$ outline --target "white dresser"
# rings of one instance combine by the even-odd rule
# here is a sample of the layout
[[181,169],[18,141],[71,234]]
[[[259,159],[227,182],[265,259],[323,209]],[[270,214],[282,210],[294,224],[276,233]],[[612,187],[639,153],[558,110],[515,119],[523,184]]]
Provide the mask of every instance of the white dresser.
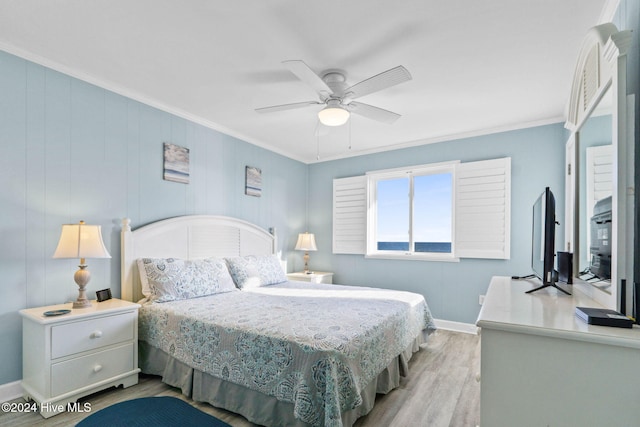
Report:
[[[66,411],[67,404],[83,396],[114,386],[122,385],[128,387],[138,383],[137,332],[138,304],[115,299],[100,302],[92,301],[92,307],[81,309],[71,309],[72,303],[20,310],[23,320],[23,376],[22,385],[26,399],[36,401],[44,418]],[[65,309],[72,310],[67,314],[56,316],[46,316],[42,313]]]
[[572,296],[567,296],[552,288],[547,288],[528,295],[524,292],[540,285],[534,281],[517,281],[507,277],[493,277],[477,322],[481,330],[481,425],[490,427],[513,426],[640,426],[640,330],[588,325],[575,316],[575,306],[601,306],[574,288]]

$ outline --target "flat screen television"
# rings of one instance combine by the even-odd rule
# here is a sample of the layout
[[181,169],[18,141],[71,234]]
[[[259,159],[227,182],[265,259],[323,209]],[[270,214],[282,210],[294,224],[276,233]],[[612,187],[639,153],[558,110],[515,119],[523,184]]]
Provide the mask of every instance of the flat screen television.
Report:
[[555,198],[549,187],[546,187],[543,193],[538,197],[533,206],[532,235],[531,264],[534,275],[541,280],[542,286],[531,290],[526,293],[530,293],[548,287],[554,287],[567,294],[571,294],[556,285],[557,279],[557,273],[555,269],[555,228],[556,224],[555,205]]

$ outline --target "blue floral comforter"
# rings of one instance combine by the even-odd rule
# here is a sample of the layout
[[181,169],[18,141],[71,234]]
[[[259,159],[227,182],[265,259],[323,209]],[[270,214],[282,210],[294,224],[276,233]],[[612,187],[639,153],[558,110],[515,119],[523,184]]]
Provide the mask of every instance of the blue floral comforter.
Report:
[[368,288],[291,282],[179,301],[144,304],[139,313],[139,338],[186,364],[211,375],[275,397],[280,400],[293,403],[296,418],[313,425],[341,425],[341,413],[357,407],[362,402],[360,391],[382,371],[421,334],[427,334],[435,330],[431,314],[423,296],[412,293]]

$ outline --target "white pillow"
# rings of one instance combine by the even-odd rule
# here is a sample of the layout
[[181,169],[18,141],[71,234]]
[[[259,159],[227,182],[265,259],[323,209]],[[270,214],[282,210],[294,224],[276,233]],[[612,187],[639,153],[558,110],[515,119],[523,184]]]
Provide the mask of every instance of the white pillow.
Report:
[[219,293],[232,291],[236,289],[233,280],[229,274],[225,261],[221,259],[212,258],[197,260],[185,260],[174,258],[142,258],[137,260],[142,286],[142,293],[151,300],[157,302],[162,302],[192,298]]
[[268,255],[258,256],[253,255],[249,256],[229,258],[226,259],[229,271],[236,285],[240,289],[256,287],[279,283],[287,281],[287,277],[277,256],[273,255]]

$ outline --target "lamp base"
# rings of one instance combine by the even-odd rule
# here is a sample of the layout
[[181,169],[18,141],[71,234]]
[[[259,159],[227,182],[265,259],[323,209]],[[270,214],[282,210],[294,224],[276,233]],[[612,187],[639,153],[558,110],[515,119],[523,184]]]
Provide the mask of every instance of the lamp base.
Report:
[[303,259],[304,259],[304,273],[307,274],[312,274],[312,271],[309,270],[308,263],[310,257],[308,252],[305,252]]
[[86,293],[85,288],[90,279],[90,274],[86,264],[81,264],[78,271],[74,275],[74,279],[79,289],[79,294],[77,300],[73,302],[73,309],[83,308],[87,308],[92,306],[91,302],[86,298]]
[[92,306],[91,302],[89,300],[85,299],[83,300],[79,299],[75,301],[74,300],[72,308],[75,309],[87,308]]

